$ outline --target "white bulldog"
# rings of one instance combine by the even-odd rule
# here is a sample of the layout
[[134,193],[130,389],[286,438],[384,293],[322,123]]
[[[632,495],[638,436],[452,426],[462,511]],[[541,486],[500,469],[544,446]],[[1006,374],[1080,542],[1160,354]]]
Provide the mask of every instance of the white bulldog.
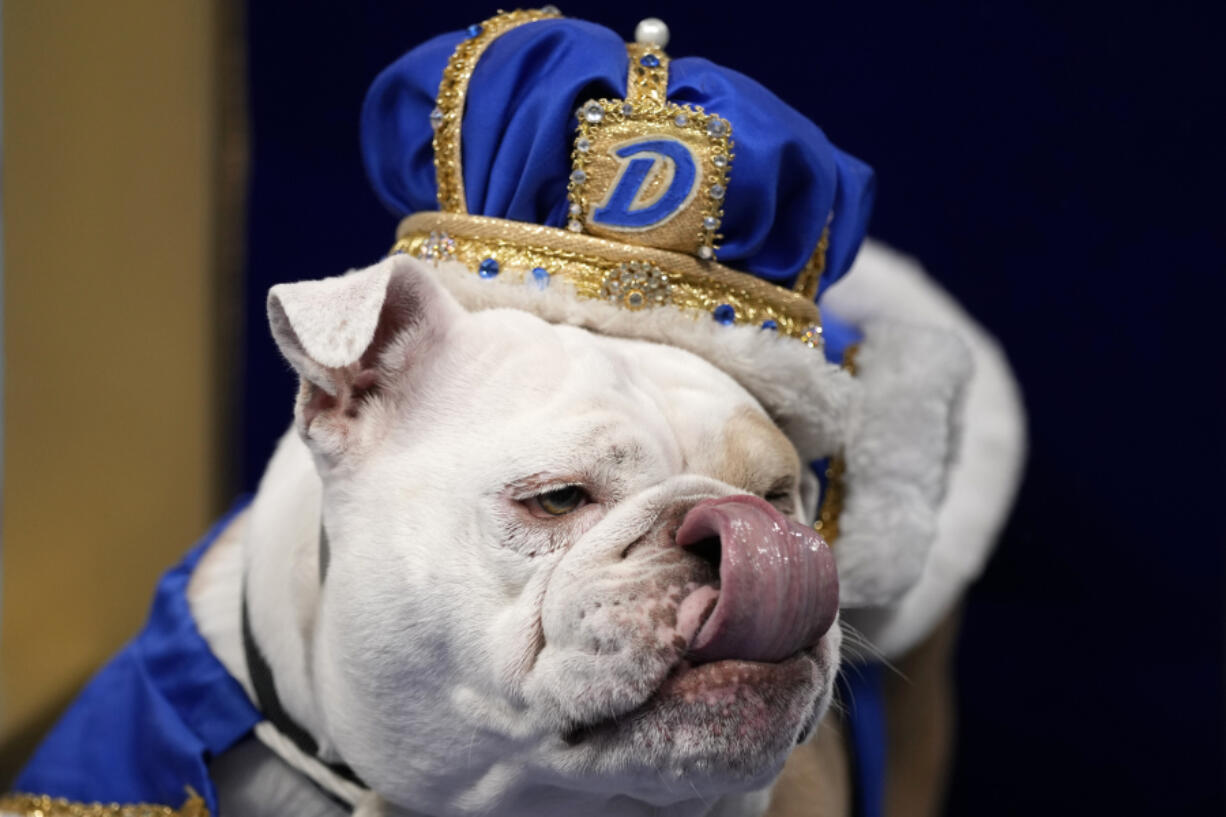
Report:
[[[770,787],[793,749],[812,734],[830,705],[842,638],[835,556],[810,525],[817,512],[817,482],[793,443],[746,387],[711,362],[683,349],[550,323],[518,309],[464,309],[427,264],[395,255],[370,268],[333,279],[276,286],[269,295],[269,316],[276,342],[301,377],[293,430],[282,439],[250,508],[212,548],[194,575],[189,596],[200,630],[223,663],[269,711],[254,676],[265,674],[284,723],[257,726],[258,737],[291,767],[365,814],[754,817],[769,808]],[[942,335],[916,332],[895,340],[866,343],[868,358],[904,347],[939,352],[927,456],[914,491],[855,489],[855,474],[887,472],[892,449],[875,416],[898,414],[898,406],[872,399],[874,381],[832,372],[829,426],[843,435],[852,482],[839,558],[851,603],[873,607],[864,628],[903,649],[924,634],[892,631],[891,618],[924,571],[957,431],[954,399],[967,370],[966,354]],[[957,594],[937,591],[941,603],[922,605],[935,621]],[[896,554],[885,567],[871,568],[873,546]],[[896,373],[875,393],[886,396],[901,381]],[[286,722],[308,737],[286,735]]]

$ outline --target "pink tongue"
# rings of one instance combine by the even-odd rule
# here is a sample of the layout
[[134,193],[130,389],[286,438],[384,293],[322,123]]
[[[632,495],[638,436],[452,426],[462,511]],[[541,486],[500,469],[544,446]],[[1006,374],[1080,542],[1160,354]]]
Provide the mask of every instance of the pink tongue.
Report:
[[[838,608],[838,579],[833,555],[823,539],[811,528],[788,519],[767,502],[755,496],[745,495],[702,501],[686,515],[675,539],[678,546],[687,547],[714,536],[720,538],[720,587],[714,609],[689,646],[692,655],[703,662],[730,659],[777,662],[817,643],[833,624]],[[696,593],[712,594],[709,587]]]

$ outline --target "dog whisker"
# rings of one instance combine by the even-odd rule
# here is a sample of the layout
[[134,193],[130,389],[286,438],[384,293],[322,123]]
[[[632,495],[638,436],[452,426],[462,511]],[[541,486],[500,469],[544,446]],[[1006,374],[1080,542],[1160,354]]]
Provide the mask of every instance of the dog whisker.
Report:
[[865,635],[849,624],[844,621],[841,625],[844,639],[842,649],[846,656],[851,658],[853,662],[872,663],[879,663],[899,678],[910,683],[910,679],[888,659],[882,651]]

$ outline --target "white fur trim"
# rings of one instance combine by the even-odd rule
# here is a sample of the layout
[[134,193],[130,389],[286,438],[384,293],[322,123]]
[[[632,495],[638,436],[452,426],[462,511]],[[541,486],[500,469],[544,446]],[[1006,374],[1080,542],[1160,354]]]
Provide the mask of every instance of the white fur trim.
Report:
[[841,607],[878,606],[896,601],[919,580],[936,531],[936,520],[956,439],[955,418],[961,390],[970,375],[970,360],[964,345],[949,332],[874,320],[863,326],[864,338],[856,358],[857,401],[849,419],[845,447],[845,501],[839,521],[840,532],[835,549],[839,570]]
[[1019,390],[1005,357],[996,341],[911,259],[873,241],[867,241],[850,273],[827,293],[821,307],[851,322],[871,327],[876,321],[887,320],[925,324],[953,331],[968,347],[975,367],[962,406],[957,455],[936,521],[936,537],[917,584],[896,603],[875,609],[849,611],[845,618],[889,657],[899,656],[926,637],[952,608],[970,582],[980,573],[1009,512],[1021,476],[1025,449],[1025,417]]
[[500,308],[525,310],[553,323],[581,326],[597,333],[658,342],[692,352],[729,374],[758,400],[808,461],[834,453],[842,436],[842,426],[853,387],[847,373],[827,362],[820,349],[813,349],[794,339],[752,326],[725,326],[700,315],[667,306],[633,312],[599,300],[580,298],[568,283],[555,277],[544,292],[536,287],[530,274],[521,277],[520,271],[508,270],[495,279],[482,279],[458,262],[441,263],[435,271],[440,281],[463,306],[472,311]]

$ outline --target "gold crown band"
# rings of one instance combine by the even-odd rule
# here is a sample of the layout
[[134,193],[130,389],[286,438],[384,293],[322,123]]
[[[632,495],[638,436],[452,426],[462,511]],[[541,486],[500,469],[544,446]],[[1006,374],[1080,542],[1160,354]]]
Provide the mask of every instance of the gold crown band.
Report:
[[814,302],[790,290],[712,262],[702,262],[689,255],[648,247],[640,247],[545,226],[488,217],[423,211],[402,220],[392,252],[404,252],[435,263],[454,260],[485,277],[506,275],[527,278],[540,268],[546,286],[553,278],[567,282],[581,298],[602,300],[632,311],[670,305],[691,313],[694,318],[770,328],[815,348],[821,345],[820,315]]
[[463,179],[461,155],[461,128],[468,85],[478,61],[487,47],[500,36],[524,24],[540,20],[559,18],[561,13],[549,7],[543,9],[521,10],[500,13],[469,30],[470,36],[457,45],[444,70],[431,120],[434,127],[433,148],[439,209],[446,212],[467,213]]

